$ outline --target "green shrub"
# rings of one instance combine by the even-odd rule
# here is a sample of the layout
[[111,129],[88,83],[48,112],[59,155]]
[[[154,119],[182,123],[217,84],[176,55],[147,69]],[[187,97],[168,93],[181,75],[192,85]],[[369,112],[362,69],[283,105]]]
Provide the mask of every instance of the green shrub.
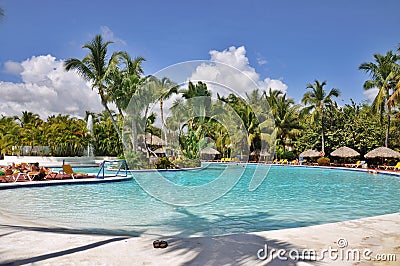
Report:
[[317,162],[319,166],[329,166],[330,164],[330,159],[326,157],[322,157],[318,159]]
[[167,159],[169,158],[163,157],[161,158],[159,158],[159,160],[157,164],[156,163],[156,168],[159,169],[169,169],[173,168],[173,167],[172,163]]
[[276,153],[277,158],[282,159],[287,159],[288,161],[292,161],[296,159],[296,154],[291,151],[283,151],[282,149],[278,149],[277,148]]

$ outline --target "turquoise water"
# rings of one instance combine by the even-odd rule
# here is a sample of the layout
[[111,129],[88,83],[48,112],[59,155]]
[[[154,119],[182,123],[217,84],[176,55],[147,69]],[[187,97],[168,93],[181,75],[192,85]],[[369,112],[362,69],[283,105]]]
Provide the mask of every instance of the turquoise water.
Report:
[[[249,191],[249,185],[255,166],[248,166],[236,186],[226,194],[213,202],[193,207],[176,206],[159,201],[145,192],[134,179],[130,181],[111,183],[20,188],[0,191],[1,199],[0,210],[31,220],[48,225],[64,226],[81,229],[118,231],[128,234],[155,234],[170,236],[214,235],[272,230],[313,225],[398,212],[400,208],[400,177],[371,174],[361,172],[314,168],[272,166],[267,177],[256,191]],[[162,172],[162,175],[175,184],[190,186],[203,185],[217,178],[225,166],[212,165],[208,169],[176,172]],[[134,173],[134,175],[153,175],[154,173]],[[97,172],[91,167],[89,172]],[[174,193],[170,191],[172,198]]]

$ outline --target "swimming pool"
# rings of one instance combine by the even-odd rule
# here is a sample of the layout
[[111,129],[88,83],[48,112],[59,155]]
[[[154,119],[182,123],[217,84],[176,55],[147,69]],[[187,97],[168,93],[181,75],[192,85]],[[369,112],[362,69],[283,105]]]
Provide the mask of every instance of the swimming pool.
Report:
[[[189,207],[167,204],[152,197],[143,190],[134,179],[123,182],[94,184],[20,188],[0,191],[2,200],[0,206],[1,211],[26,219],[49,225],[65,226],[80,229],[116,231],[134,235],[141,234],[152,234],[170,236],[216,235],[270,230],[306,226],[392,213],[400,211],[400,177],[370,174],[363,172],[316,168],[272,166],[267,177],[255,191],[249,191],[249,185],[255,165],[248,165],[238,183],[227,193],[218,199],[203,205]],[[231,166],[212,165],[204,170],[161,172],[167,179],[176,184],[188,186],[199,186],[215,180],[224,169]],[[151,171],[134,175],[152,175]],[[174,196],[174,191],[169,192]]]

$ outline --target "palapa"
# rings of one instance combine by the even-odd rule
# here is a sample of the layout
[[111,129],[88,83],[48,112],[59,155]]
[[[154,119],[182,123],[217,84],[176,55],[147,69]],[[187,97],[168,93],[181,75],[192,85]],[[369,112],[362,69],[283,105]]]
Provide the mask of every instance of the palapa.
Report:
[[298,156],[301,157],[316,157],[321,156],[320,152],[316,151],[318,150],[313,150],[309,149],[309,150],[304,151]]
[[364,157],[367,158],[400,158],[400,153],[389,148],[385,147],[379,147],[367,153]]
[[345,146],[343,146],[330,153],[331,156],[346,158],[355,157],[360,156],[360,153],[353,149]]
[[200,153],[203,154],[216,155],[221,153],[217,150],[213,148],[210,147],[205,149],[200,150]]

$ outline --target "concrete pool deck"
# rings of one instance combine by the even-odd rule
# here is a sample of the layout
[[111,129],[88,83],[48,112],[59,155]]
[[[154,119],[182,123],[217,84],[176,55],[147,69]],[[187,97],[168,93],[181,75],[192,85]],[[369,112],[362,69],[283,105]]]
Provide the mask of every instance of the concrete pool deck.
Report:
[[[400,213],[391,214],[341,222],[305,227],[262,232],[211,237],[166,238],[170,246],[164,249],[154,249],[152,243],[157,237],[149,235],[128,236],[110,232],[96,233],[89,230],[81,230],[47,226],[21,220],[0,212],[0,265],[20,265],[24,264],[45,265],[219,265],[264,265],[270,261],[269,265],[398,265],[400,258]],[[300,261],[290,258],[290,254],[294,256],[305,249],[315,249],[319,258],[323,249],[332,250],[331,254],[326,252],[323,261]],[[267,244],[269,254],[273,250],[285,250],[288,260],[280,260],[276,254],[273,260],[270,255],[266,260],[260,260],[257,255],[263,256]],[[360,260],[353,260],[352,254],[349,261],[343,254],[347,254],[360,251]],[[378,254],[387,261],[381,261],[365,260],[375,258]],[[372,251],[363,255],[368,250]],[[333,252],[335,248],[338,252]]]

